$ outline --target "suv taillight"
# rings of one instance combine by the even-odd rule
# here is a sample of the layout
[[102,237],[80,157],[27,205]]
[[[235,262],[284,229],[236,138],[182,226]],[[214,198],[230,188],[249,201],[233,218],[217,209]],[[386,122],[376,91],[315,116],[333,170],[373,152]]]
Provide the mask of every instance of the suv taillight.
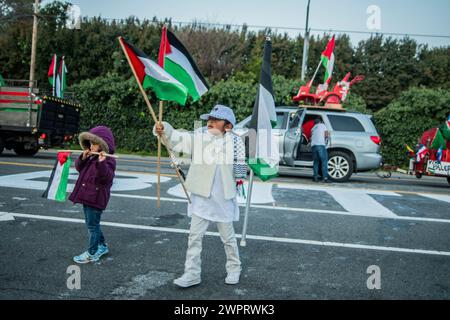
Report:
[[372,136],[370,137],[373,142],[378,145],[382,144],[381,143],[381,138],[378,136]]

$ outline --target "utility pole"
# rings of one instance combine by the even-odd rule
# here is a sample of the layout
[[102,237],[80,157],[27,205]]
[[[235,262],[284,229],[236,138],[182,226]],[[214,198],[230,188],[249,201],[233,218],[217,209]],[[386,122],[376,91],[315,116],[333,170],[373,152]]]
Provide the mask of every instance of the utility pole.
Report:
[[34,9],[33,27],[32,36],[32,44],[31,57],[30,72],[29,87],[32,88],[34,83],[35,77],[36,52],[37,44],[38,21],[39,8],[39,4],[40,0],[35,0]]
[[310,0],[308,0],[307,9],[306,22],[305,33],[303,51],[302,65],[301,74],[301,81],[305,81],[306,72],[308,56],[309,46],[309,32],[310,34],[309,25],[309,16]]

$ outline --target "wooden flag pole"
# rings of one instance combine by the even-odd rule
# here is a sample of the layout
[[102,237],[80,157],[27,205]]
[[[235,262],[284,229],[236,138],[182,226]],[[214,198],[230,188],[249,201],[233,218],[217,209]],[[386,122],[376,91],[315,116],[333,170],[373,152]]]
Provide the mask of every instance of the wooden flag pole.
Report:
[[[155,123],[158,123],[155,113],[146,93],[141,83],[140,82],[136,72],[124,46],[122,37],[118,37],[121,47],[126,57],[128,62],[137,82],[142,95],[150,112]],[[184,180],[181,175],[179,169],[177,165],[173,160],[176,156],[173,154],[171,146],[165,134],[161,135],[162,142],[166,148],[168,152],[173,166],[180,181],[184,191],[189,203],[191,203],[189,195],[186,189],[184,184]]]
[[[161,190],[160,186],[161,180],[160,182],[161,172],[161,137],[158,136],[158,151],[157,170],[157,179],[158,177],[157,186],[157,208],[160,208],[160,202]],[[163,101],[159,101],[159,123],[161,126],[162,121],[163,107]]]
[[[59,150],[58,153],[66,152],[75,153],[83,153],[83,150]],[[116,159],[120,157],[116,155],[113,155],[105,153],[104,156],[107,157],[116,158]],[[90,154],[96,155],[100,155],[102,153],[96,152],[90,152]]]

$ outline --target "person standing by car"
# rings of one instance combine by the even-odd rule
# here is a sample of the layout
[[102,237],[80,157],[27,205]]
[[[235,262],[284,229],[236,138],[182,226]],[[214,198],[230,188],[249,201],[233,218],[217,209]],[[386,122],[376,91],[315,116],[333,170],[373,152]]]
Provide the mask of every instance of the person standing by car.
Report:
[[329,183],[328,174],[328,155],[326,147],[327,141],[329,137],[329,133],[324,123],[321,122],[321,119],[317,118],[314,121],[315,124],[311,131],[311,144],[313,156],[313,182],[319,182],[318,175],[320,166],[321,170],[322,176],[322,182]]

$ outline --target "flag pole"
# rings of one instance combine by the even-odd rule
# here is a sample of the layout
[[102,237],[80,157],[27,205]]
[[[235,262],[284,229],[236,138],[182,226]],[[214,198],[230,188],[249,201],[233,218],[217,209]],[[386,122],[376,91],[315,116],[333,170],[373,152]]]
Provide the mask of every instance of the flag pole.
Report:
[[[64,152],[73,153],[81,153],[84,151],[82,150],[58,150],[57,153],[66,153]],[[111,154],[105,153],[104,155],[105,157],[109,157],[118,159],[119,157],[119,156]],[[98,152],[92,152],[91,150],[90,154],[96,155],[100,155],[102,153]]]
[[[157,208],[160,208],[160,204],[161,188],[160,189],[161,177],[161,137],[158,136],[158,151],[157,170],[157,175],[158,179],[157,184]],[[162,121],[163,107],[163,101],[159,101],[159,123],[161,126]]]
[[[139,88],[153,119],[155,123],[158,123],[155,113],[146,93],[141,83],[140,82],[136,72],[124,46],[122,37],[118,37],[121,47],[126,57],[132,71],[138,84]],[[184,180],[181,175],[179,169],[177,165],[173,160],[175,157],[172,151],[172,148],[164,132],[161,137],[162,142],[165,146],[168,152],[173,166],[179,179],[189,203],[191,203],[189,195],[184,184]]]
[[240,246],[245,247],[246,245],[246,237],[248,222],[248,216],[249,210],[251,203],[252,190],[254,174],[253,170],[250,170],[250,176],[248,186],[247,198],[245,210],[244,222],[243,226],[242,237],[240,242]]
[[55,94],[56,81],[57,73],[56,75],[57,65],[57,56],[55,53],[54,58],[53,75],[53,79],[52,92],[54,97],[56,93]]
[[314,80],[320,67],[322,63],[322,61],[320,60],[318,65],[312,78],[308,84],[309,87],[311,87],[312,83]]

